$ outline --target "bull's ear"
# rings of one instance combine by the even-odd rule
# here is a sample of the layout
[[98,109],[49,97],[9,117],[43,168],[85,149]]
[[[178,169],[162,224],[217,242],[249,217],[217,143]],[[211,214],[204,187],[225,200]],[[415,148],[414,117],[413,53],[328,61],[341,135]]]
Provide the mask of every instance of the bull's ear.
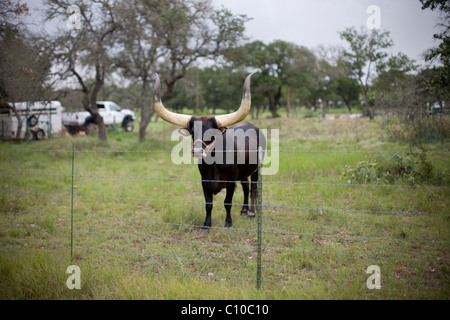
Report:
[[227,130],[227,127],[222,127],[218,129],[220,130],[222,134]]
[[178,131],[181,135],[186,136],[190,136],[191,134],[190,130],[186,128],[181,128],[179,129],[178,130]]

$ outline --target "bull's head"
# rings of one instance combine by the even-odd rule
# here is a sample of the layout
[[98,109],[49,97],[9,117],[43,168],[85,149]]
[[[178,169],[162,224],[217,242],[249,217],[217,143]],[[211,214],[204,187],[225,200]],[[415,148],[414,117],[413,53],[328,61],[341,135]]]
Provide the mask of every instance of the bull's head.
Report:
[[208,138],[206,142],[203,139],[205,132],[210,129],[217,129],[223,132],[229,127],[245,119],[249,112],[251,105],[250,80],[253,73],[248,75],[244,83],[243,94],[241,104],[239,108],[236,112],[228,114],[216,116],[193,116],[176,113],[167,110],[164,106],[161,100],[160,87],[160,80],[158,74],[155,75],[154,95],[153,98],[154,108],[159,117],[166,121],[182,128],[182,130],[191,135],[193,139],[192,150],[193,156],[197,158],[205,158],[208,150],[213,146],[214,137]]

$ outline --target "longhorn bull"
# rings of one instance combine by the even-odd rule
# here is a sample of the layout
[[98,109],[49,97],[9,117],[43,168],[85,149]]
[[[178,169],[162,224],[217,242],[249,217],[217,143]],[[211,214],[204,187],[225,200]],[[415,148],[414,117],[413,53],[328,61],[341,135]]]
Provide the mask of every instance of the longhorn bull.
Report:
[[[231,211],[233,194],[235,190],[236,182],[241,182],[244,194],[244,203],[240,214],[255,217],[257,194],[258,170],[258,157],[257,152],[260,146],[265,151],[266,139],[257,127],[248,122],[243,123],[233,126],[245,119],[250,110],[251,104],[250,84],[251,74],[245,79],[241,104],[238,110],[234,113],[216,116],[193,116],[171,112],[165,108],[161,100],[159,77],[156,73],[155,80],[153,101],[155,110],[161,119],[180,127],[186,132],[192,136],[192,155],[199,160],[198,166],[202,180],[202,185],[206,206],[206,217],[203,228],[207,229],[211,227],[211,214],[213,207],[213,196],[219,193],[222,189],[226,188],[226,195],[224,203],[226,211],[225,227],[232,227]],[[251,204],[248,203],[249,193],[251,194]],[[251,183],[247,180],[251,177]]]

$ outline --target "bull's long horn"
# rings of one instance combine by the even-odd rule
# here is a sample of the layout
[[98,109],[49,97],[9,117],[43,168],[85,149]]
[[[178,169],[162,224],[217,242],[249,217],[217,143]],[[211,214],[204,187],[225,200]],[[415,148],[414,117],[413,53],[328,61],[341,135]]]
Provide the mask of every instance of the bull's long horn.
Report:
[[244,82],[243,95],[240,107],[236,112],[229,114],[217,116],[215,118],[219,128],[226,127],[233,125],[245,119],[248,114],[250,110],[251,104],[250,81],[251,77],[255,72],[249,74]]
[[154,92],[153,99],[154,109],[160,118],[168,122],[181,127],[185,128],[189,128],[189,123],[192,116],[181,114],[175,113],[167,110],[164,106],[161,100],[160,87],[160,79],[158,75],[159,74],[155,74],[155,79]]

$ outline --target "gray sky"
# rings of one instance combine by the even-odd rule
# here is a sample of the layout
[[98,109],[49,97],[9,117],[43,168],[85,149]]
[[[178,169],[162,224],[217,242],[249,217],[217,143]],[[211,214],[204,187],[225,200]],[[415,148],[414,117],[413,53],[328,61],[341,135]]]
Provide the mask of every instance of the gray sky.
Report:
[[[339,37],[338,32],[352,26],[359,27],[366,26],[366,22],[370,15],[366,9],[371,5],[376,5],[380,7],[381,28],[390,31],[394,44],[391,53],[403,52],[420,63],[423,63],[422,55],[426,49],[434,46],[433,35],[437,30],[435,26],[438,22],[439,14],[430,10],[421,10],[421,4],[419,0],[211,0],[214,6],[218,8],[222,5],[236,14],[244,14],[253,19],[246,24],[247,34],[251,40],[261,40],[267,43],[279,39],[295,43],[313,49],[320,45],[346,45]],[[26,20],[35,21],[43,16],[37,12],[42,8],[42,0],[23,0],[29,4],[31,16]],[[73,5],[78,1],[73,0]]]
[[332,45],[342,45],[346,44],[340,39],[338,32],[352,26],[359,27],[366,26],[366,22],[371,14],[367,13],[367,8],[371,5],[376,5],[380,7],[381,28],[391,32],[391,37],[395,44],[390,53],[402,52],[421,63],[423,62],[421,55],[426,49],[434,46],[433,35],[437,30],[435,26],[439,17],[438,13],[421,9],[421,4],[419,0],[212,0],[213,4],[218,7],[222,5],[236,14],[244,14],[254,19],[247,23],[247,34],[254,40],[261,40],[267,43],[279,39],[305,46],[311,49],[321,45],[327,46]]

